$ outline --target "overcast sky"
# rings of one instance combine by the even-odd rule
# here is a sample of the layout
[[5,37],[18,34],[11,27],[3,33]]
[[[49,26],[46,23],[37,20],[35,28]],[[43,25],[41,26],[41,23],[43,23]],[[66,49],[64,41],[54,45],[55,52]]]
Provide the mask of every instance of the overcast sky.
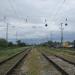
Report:
[[[5,39],[6,29],[6,22],[10,23],[9,24],[9,39],[16,39],[16,31],[17,33],[17,39],[21,39],[25,40],[24,39],[28,40],[29,38],[29,40],[34,39],[34,40],[39,39],[45,40],[53,38],[55,40],[60,40],[60,23],[63,23],[64,31],[64,40],[74,40],[75,36],[74,37],[75,33],[74,34],[75,30],[75,0],[0,0],[0,37],[4,37]],[[48,27],[45,27],[45,19],[47,20],[46,22],[48,25]],[[65,28],[66,19],[67,18],[68,27],[67,25]],[[6,19],[4,21],[4,17],[5,15]],[[27,18],[27,23],[26,21]],[[52,38],[51,36],[52,33]]]

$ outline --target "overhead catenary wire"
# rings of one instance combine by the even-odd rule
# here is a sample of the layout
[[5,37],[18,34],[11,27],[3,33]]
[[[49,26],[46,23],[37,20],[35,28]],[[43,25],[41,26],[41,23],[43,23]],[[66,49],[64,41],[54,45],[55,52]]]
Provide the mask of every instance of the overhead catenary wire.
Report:
[[23,17],[21,18],[19,12],[21,12],[17,10],[18,8],[16,10],[15,6],[15,2],[14,2],[10,0],[8,0],[9,3],[11,8],[14,12],[14,14],[18,17],[16,18],[20,18],[23,19],[25,22],[26,24],[28,21],[28,16],[24,17],[26,18]]
[[[63,14],[64,10],[60,10],[60,12],[57,18],[57,22],[58,22],[62,21],[63,17],[65,19],[63,20],[67,22],[68,20],[68,16],[66,15],[63,16]],[[63,4],[64,2],[63,6],[62,7],[62,9],[65,3],[66,5],[66,1],[68,0],[64,0]],[[65,6],[65,8],[66,8],[66,7]],[[60,17],[60,15],[61,15],[61,16]]]
[[[16,3],[12,2],[14,1],[8,0],[9,3],[11,8],[14,12],[14,13],[18,18],[20,16],[17,9],[16,9],[14,5]],[[63,4],[67,1],[65,0],[61,3],[59,3],[56,11],[54,15],[53,17],[52,15],[53,20],[57,15],[57,13],[58,15],[61,9],[62,11]],[[28,16],[25,18],[23,18],[26,24],[27,21],[28,23],[28,18],[31,18]],[[38,17],[42,18],[40,17],[45,17],[43,16],[30,16],[33,18],[34,17],[38,18]],[[58,11],[59,11],[59,12],[58,13]]]
[[[63,2],[58,4],[56,12],[55,10],[54,12],[55,12],[53,17],[52,15],[52,19],[54,19],[60,11],[61,10],[62,10],[63,5],[66,1],[67,0],[63,0]],[[18,11],[15,7],[14,4],[16,3],[12,2],[14,1],[8,0],[11,7],[17,17],[21,16],[19,14],[18,16]],[[24,22],[28,22],[28,18],[36,18],[34,17],[38,18],[41,17],[39,18],[44,17],[44,16],[27,16],[25,20],[24,16],[23,19],[26,21]],[[45,16],[45,17],[49,17],[47,16]],[[58,13],[58,11],[59,11],[59,12]],[[51,18],[51,17],[50,16],[50,18]]]
[[18,19],[19,17],[17,10],[14,6],[14,3],[10,0],[8,0],[10,6],[14,13],[14,16],[15,14]]
[[[55,12],[53,17],[52,15],[52,19],[54,19],[62,10],[64,4],[66,0],[64,0],[62,3],[58,4],[58,6],[56,12]],[[18,10],[15,9],[14,3],[9,0],[8,0],[12,9],[17,17],[19,17],[19,16],[17,12]],[[42,17],[44,16],[31,16],[31,18],[35,18],[36,17],[37,18]],[[29,22],[28,21],[29,16],[28,15],[26,19],[25,20],[24,18],[25,22]],[[47,21],[45,18],[45,23]]]
[[63,7],[66,1],[67,0],[63,0],[63,2],[58,5],[57,8],[56,12],[55,12],[53,17],[52,15],[52,20],[55,18],[57,18],[58,21],[59,17],[60,16],[57,16],[62,10]]

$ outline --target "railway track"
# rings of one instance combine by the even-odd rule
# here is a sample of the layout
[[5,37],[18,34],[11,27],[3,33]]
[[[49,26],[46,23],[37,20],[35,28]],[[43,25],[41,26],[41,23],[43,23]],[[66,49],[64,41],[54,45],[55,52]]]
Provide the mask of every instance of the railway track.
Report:
[[[47,59],[43,57],[43,55],[35,48],[30,52],[30,54],[27,56],[26,60],[24,62],[20,68],[20,70],[17,70],[16,72],[13,72],[13,74],[10,75],[62,75],[61,72],[57,70],[52,63],[49,62]],[[19,73],[16,73],[16,72],[19,72]],[[17,68],[18,69],[18,68]],[[20,71],[20,72],[19,72]],[[21,74],[20,74],[21,73]]]
[[75,62],[74,62],[63,57],[58,55],[54,55],[57,57],[71,64],[75,66]]
[[[39,70],[41,73],[40,75],[75,75],[75,65],[64,59],[65,59],[58,56],[55,56],[55,55],[50,55],[50,56],[43,52],[38,52],[36,49],[34,49],[32,51],[30,51],[31,49],[28,48],[25,50],[24,51],[20,52],[17,54],[1,62],[0,62],[0,75],[18,75],[20,73],[20,75],[22,75],[21,73],[21,71],[19,72],[19,70],[21,70],[22,67],[27,66],[27,64],[24,64],[24,62],[26,62],[26,60],[27,60],[27,63],[29,62],[32,62],[33,61],[33,63],[32,64],[30,63],[31,66],[34,63],[34,65],[37,64],[38,66],[35,66],[35,69],[36,67],[38,68],[36,70]],[[32,74],[30,72],[33,72],[29,70],[27,73],[30,75]],[[36,59],[32,60],[34,58],[33,56],[35,56],[36,57]],[[24,74],[23,75],[27,74],[25,73],[25,69],[23,70],[24,71]],[[28,57],[29,60],[26,59],[26,56]],[[39,70],[38,66],[40,67],[40,70]],[[48,65],[48,67],[45,66]],[[29,52],[31,53],[29,54]],[[40,63],[40,66],[39,66]],[[36,61],[38,61],[36,62]],[[39,62],[37,63],[37,62]],[[43,67],[41,68],[41,67]],[[29,55],[28,54],[29,54]],[[27,55],[28,55],[28,56]],[[28,57],[29,56],[29,57]],[[33,58],[32,58],[33,57]],[[30,68],[29,69],[30,69]],[[32,70],[32,69],[31,69]],[[19,73],[18,72],[19,72]]]
[[12,56],[9,57],[5,59],[0,61],[0,65],[9,60],[13,58],[19,54],[23,52],[29,48],[25,48],[27,49],[21,51],[17,53]]
[[57,57],[53,55],[54,56],[49,56],[45,53],[42,53],[42,54],[49,62],[53,64],[56,69],[61,72],[62,75],[75,75],[75,66],[69,62],[64,60],[61,58]]
[[9,58],[5,60],[0,62],[0,75],[10,75],[13,70],[13,68],[14,70],[16,66],[28,55],[31,49],[27,49],[29,48],[25,49],[24,51],[20,52]]

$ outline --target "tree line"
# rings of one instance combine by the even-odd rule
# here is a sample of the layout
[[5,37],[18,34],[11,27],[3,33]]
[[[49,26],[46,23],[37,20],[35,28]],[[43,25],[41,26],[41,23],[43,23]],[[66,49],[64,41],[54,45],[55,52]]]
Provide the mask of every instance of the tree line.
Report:
[[[56,41],[50,41],[46,42],[39,45],[45,46],[54,47],[56,48],[57,47],[61,47],[61,43]],[[75,40],[71,42],[69,41],[67,41],[68,44],[73,46],[71,47],[74,48],[75,48]]]
[[27,46],[27,44],[23,42],[20,41],[22,40],[17,40],[16,43],[10,42],[9,42],[6,40],[2,38],[0,38],[0,47],[16,47],[16,46],[20,47]]

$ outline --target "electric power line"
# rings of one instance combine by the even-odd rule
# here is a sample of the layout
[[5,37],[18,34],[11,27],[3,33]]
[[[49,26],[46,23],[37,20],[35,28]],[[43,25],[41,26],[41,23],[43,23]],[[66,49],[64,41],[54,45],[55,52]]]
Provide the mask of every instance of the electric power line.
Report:
[[[8,0],[10,5],[12,9],[16,15],[18,18],[19,16],[17,12],[19,10],[16,10],[13,2],[10,1],[12,0]],[[61,9],[63,6],[62,5],[67,1],[65,0],[63,2],[63,3],[58,5],[56,12],[54,15],[53,17],[52,15],[53,20],[55,17]],[[25,22],[28,22],[27,18],[26,17]],[[44,17],[42,16],[36,16],[36,17]],[[30,16],[33,17],[31,18],[35,17],[35,16]],[[24,19],[24,18],[23,17],[23,19]]]
[[19,17],[18,13],[13,4],[11,1],[12,0],[8,0],[9,3],[11,8],[14,12],[14,13],[17,17],[18,18]]
[[63,6],[66,1],[67,0],[63,0],[63,2],[62,3],[58,5],[57,9],[53,17],[51,18],[54,19],[62,10]]

